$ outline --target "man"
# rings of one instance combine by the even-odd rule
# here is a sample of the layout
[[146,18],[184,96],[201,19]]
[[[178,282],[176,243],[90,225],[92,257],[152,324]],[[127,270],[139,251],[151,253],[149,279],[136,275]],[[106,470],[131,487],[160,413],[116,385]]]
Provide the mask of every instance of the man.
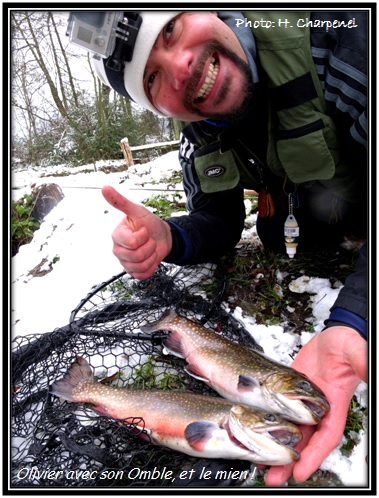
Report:
[[[126,271],[137,279],[146,279],[152,275],[161,261],[182,265],[198,263],[216,258],[235,246],[243,228],[244,214],[243,189],[249,187],[259,191],[260,205],[257,229],[264,246],[285,252],[283,227],[288,215],[293,213],[300,226],[298,251],[339,242],[343,235],[356,234],[364,237],[367,221],[366,46],[367,22],[365,13],[347,13],[231,12],[144,12],[132,59],[121,73],[115,74],[102,59],[96,66],[100,78],[118,92],[159,115],[170,116],[190,123],[183,131],[179,158],[183,169],[185,188],[188,200],[189,216],[161,220],[142,206],[134,204],[108,186],[102,189],[107,201],[126,215],[113,233],[114,253]],[[266,477],[266,485],[283,485],[292,473],[296,480],[304,481],[318,468],[324,459],[340,442],[350,401],[359,382],[367,379],[367,272],[366,253],[363,247],[355,274],[348,278],[333,307],[325,329],[301,349],[292,366],[306,374],[326,393],[332,409],[316,429],[304,426],[301,459],[294,465],[271,468]]]

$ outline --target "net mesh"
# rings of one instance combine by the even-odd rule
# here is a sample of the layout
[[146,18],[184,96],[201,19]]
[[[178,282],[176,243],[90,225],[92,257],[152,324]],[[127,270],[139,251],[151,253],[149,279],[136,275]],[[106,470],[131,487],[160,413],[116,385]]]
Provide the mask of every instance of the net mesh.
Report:
[[[49,333],[14,338],[12,350],[12,474],[11,483],[13,487],[48,486],[83,487],[100,486],[166,486],[189,485],[185,479],[180,482],[172,478],[185,469],[204,467],[216,463],[191,457],[150,443],[148,437],[143,437],[143,420],[131,418],[122,423],[97,414],[84,404],[63,402],[49,393],[49,386],[64,375],[77,356],[85,356],[98,380],[113,386],[135,389],[181,389],[212,395],[217,395],[203,383],[189,376],[184,369],[185,361],[165,353],[162,344],[163,332],[148,334],[140,332],[141,325],[158,319],[163,312],[169,308],[233,340],[256,349],[262,350],[246,330],[221,304],[228,278],[217,265],[209,265],[179,268],[173,265],[161,264],[156,273],[146,281],[137,281],[122,273],[101,284],[82,300],[72,313],[68,325]],[[233,461],[231,467],[249,469],[250,463]],[[236,481],[225,479],[223,485],[234,485]]]

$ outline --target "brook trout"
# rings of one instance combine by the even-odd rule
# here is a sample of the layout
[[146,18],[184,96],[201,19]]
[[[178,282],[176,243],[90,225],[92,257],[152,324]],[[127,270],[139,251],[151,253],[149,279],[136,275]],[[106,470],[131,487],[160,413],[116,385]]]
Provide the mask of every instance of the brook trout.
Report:
[[242,405],[236,405],[222,398],[196,394],[186,391],[164,391],[152,390],[141,391],[110,387],[96,381],[88,363],[83,357],[78,357],[64,377],[53,384],[50,389],[51,393],[65,400],[72,402],[92,403],[94,411],[121,421],[131,417],[143,418],[145,428],[152,442],[192,456],[208,458],[240,459],[268,465],[283,465],[299,459],[299,453],[293,448],[302,438],[301,429],[280,417],[258,409],[254,410]]
[[167,330],[169,334],[163,341],[165,348],[171,353],[186,360],[188,364],[185,368],[188,374],[205,382],[222,396],[234,402],[260,408],[270,412],[276,413],[293,422],[311,425],[317,424],[320,420],[331,408],[323,392],[303,374],[291,368],[274,361],[262,354],[235,343],[177,314],[172,310],[167,310],[158,321],[142,326],[141,331],[146,332],[151,332],[159,330]]

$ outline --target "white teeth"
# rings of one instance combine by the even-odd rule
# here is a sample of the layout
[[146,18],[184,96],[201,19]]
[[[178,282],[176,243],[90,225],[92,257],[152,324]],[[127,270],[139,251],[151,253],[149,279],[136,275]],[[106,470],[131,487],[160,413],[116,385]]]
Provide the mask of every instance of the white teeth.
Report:
[[216,58],[213,58],[209,66],[207,75],[203,84],[199,91],[198,96],[197,94],[196,100],[199,101],[203,100],[210,92],[213,86],[217,76],[219,70],[219,66],[216,62]]

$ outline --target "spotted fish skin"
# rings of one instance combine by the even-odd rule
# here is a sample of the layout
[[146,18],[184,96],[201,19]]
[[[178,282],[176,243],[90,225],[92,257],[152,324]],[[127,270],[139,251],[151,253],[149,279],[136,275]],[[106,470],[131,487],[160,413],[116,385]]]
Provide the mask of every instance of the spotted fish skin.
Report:
[[272,415],[264,411],[236,405],[222,398],[197,394],[186,391],[138,390],[111,387],[96,381],[89,364],[83,357],[78,357],[63,378],[54,382],[50,388],[50,393],[70,402],[91,403],[94,411],[121,421],[132,418],[144,420],[140,428],[144,428],[153,443],[165,446],[189,455],[205,458],[240,459],[267,465],[284,465],[299,459],[299,453],[293,448],[302,438],[300,428],[278,416],[272,419]]
[[185,359],[187,363],[186,370],[189,374],[205,382],[222,396],[232,401],[260,408],[278,414],[296,423],[315,425],[331,409],[324,394],[308,377],[292,368],[281,364],[256,351],[235,343],[220,335],[206,329],[193,321],[179,315],[172,310],[167,310],[157,322],[147,324],[141,327],[142,332],[151,332],[159,330],[165,330],[169,332],[163,343],[168,352]]

